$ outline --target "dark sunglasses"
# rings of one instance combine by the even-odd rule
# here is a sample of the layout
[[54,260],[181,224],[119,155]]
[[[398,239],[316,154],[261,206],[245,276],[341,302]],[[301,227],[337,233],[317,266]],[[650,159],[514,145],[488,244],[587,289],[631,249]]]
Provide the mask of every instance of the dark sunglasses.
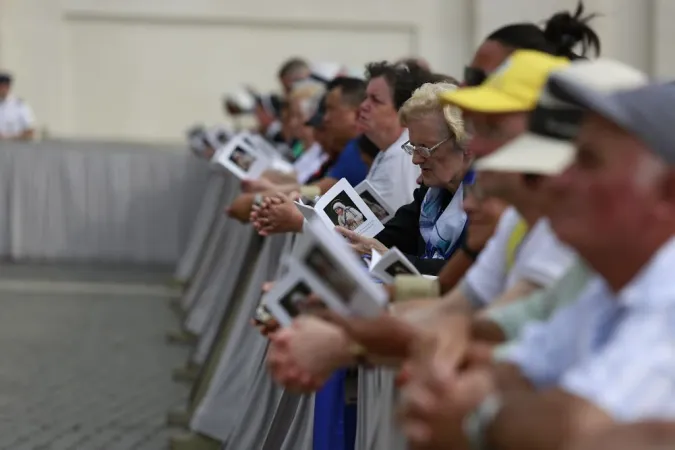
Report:
[[464,70],[464,85],[469,87],[481,85],[488,77],[487,73],[483,70],[475,67],[466,66]]

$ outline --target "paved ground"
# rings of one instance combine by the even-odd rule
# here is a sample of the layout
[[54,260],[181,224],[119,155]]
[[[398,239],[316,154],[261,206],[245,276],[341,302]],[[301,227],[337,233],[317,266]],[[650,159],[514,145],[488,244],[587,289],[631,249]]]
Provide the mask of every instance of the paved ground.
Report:
[[185,363],[188,354],[185,348],[167,346],[164,342],[165,330],[177,328],[177,320],[167,307],[167,272],[113,269],[109,268],[0,266],[0,449],[25,450],[132,450],[165,450],[170,432],[164,425],[166,411],[172,407],[184,405],[189,389],[171,381],[171,369]]

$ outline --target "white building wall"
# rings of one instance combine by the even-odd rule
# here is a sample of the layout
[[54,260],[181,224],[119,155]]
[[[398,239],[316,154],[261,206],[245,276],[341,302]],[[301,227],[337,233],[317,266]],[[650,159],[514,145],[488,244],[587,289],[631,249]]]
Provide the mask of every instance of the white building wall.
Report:
[[[437,70],[460,77],[462,68],[483,36],[505,23],[524,20],[541,21],[559,9],[575,7],[574,0],[321,0],[0,0],[0,67],[10,70],[17,76],[16,91],[32,104],[41,124],[55,136],[134,140],[181,140],[185,129],[196,122],[217,123],[223,120],[220,97],[244,81],[262,90],[277,88],[274,74],[280,62],[289,55],[300,55],[316,61],[339,61],[358,68],[368,61],[419,55],[428,59]],[[593,26],[601,34],[606,56],[616,57],[660,77],[675,75],[675,57],[670,50],[675,34],[670,18],[675,18],[675,3],[671,0],[586,0],[588,10],[602,13]]]

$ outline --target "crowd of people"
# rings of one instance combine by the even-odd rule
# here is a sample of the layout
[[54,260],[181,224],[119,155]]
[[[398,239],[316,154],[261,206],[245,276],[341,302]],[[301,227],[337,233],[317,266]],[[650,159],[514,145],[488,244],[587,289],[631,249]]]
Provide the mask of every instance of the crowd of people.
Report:
[[[319,308],[295,318],[291,327],[280,327],[273,317],[253,323],[268,342],[267,369],[276,382],[292,391],[315,392],[339,369],[359,366],[359,383],[371,376],[390,377],[395,406],[380,417],[383,422],[396,423],[410,449],[580,450],[606,448],[621,450],[669,448],[675,447],[675,285],[669,275],[675,260],[675,140],[668,129],[675,118],[675,84],[657,81],[621,62],[601,57],[601,43],[581,5],[575,12],[558,12],[542,26],[519,22],[498,28],[484,40],[467,63],[462,80],[432,71],[425,62],[412,59],[367,64],[363,78],[338,70],[329,77],[318,76],[303,59],[290,59],[278,73],[284,96],[250,94],[259,130],[295,166],[292,174],[269,170],[258,179],[242,181],[242,194],[227,208],[228,215],[254,227],[261,236],[303,232],[307,222],[293,200],[319,197],[345,177],[353,187],[366,179],[396,213],[377,236],[368,239],[351,231],[363,216],[348,205],[333,203],[339,231],[359,255],[397,247],[422,275],[400,274],[386,289],[391,302],[378,318],[346,317]],[[242,109],[232,97],[227,110],[238,115]]]

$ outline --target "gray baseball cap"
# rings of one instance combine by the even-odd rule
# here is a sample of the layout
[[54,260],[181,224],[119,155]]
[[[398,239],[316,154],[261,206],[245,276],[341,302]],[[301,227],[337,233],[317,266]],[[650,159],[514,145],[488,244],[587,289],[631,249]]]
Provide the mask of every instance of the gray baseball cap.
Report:
[[563,96],[566,100],[582,108],[596,113],[617,125],[640,139],[657,155],[670,165],[675,164],[675,133],[673,129],[675,122],[675,86],[672,82],[664,83],[654,83],[634,89],[610,93],[603,93],[571,80],[561,79],[554,79],[554,83],[559,95]]
[[551,72],[546,84],[540,94],[536,108],[531,112],[528,131],[505,145],[492,154],[478,160],[475,165],[476,170],[554,175],[563,171],[574,160],[575,150],[574,140],[579,131],[585,110],[591,109],[581,102],[589,98],[587,92],[592,92],[595,96],[604,98],[623,91],[648,85],[648,78],[644,73],[616,60],[602,59],[578,61],[570,65]]

